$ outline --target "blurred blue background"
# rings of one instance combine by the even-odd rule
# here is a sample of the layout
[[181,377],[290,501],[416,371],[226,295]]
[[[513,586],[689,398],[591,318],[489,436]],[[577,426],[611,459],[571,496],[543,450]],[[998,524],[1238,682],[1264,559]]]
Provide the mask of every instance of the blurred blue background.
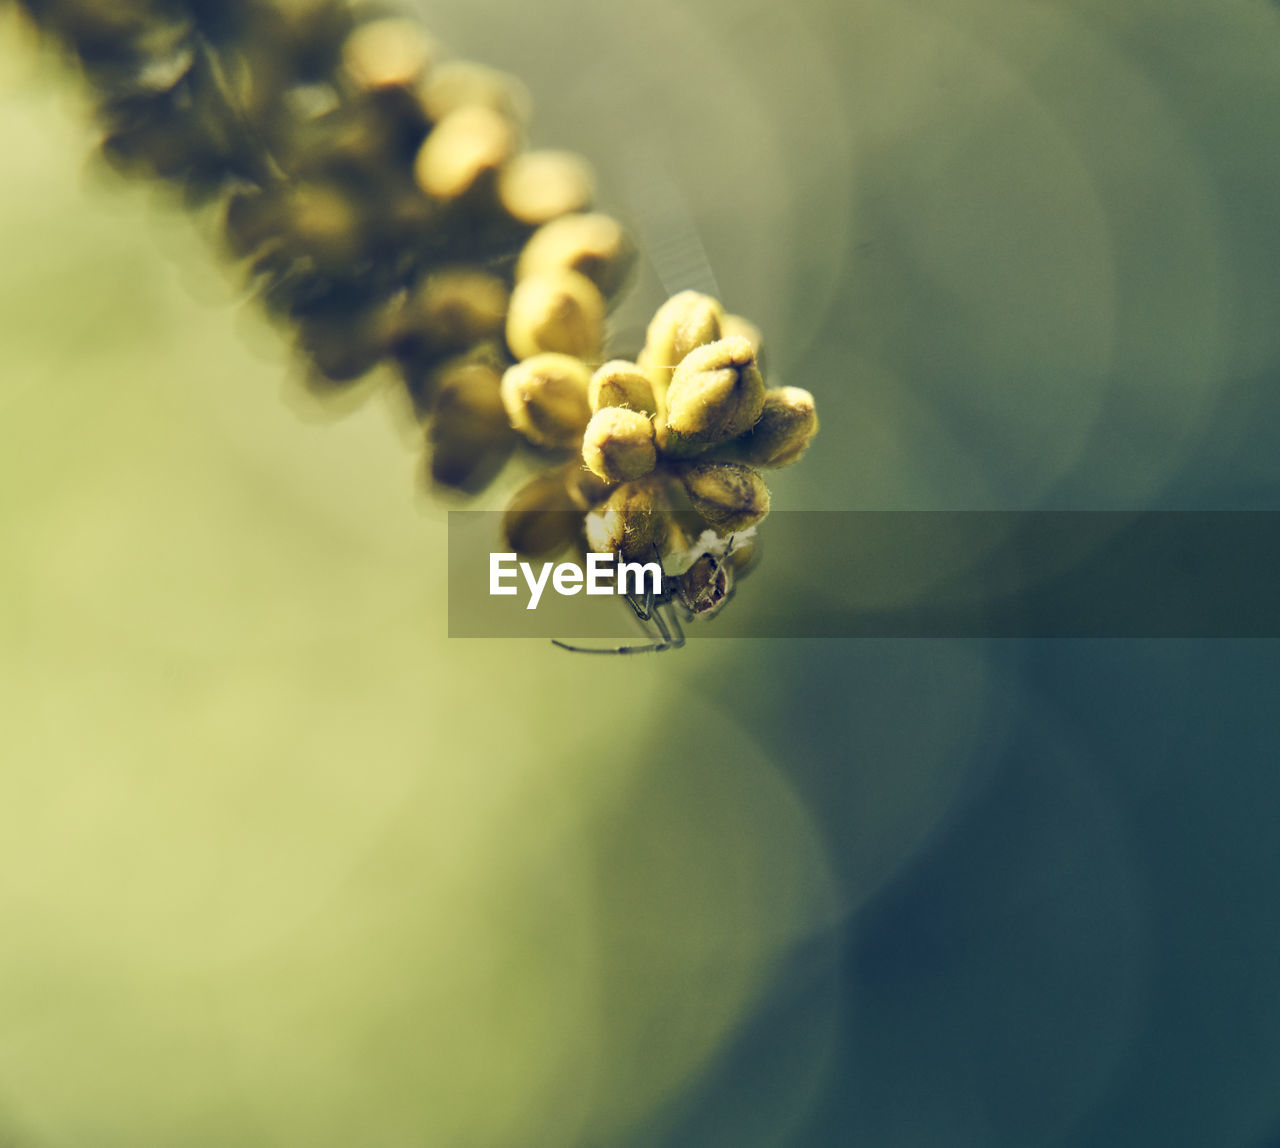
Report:
[[[1270,641],[695,641],[679,655],[578,659],[539,643],[446,639],[445,504],[419,492],[419,441],[384,378],[341,420],[305,397],[283,342],[246,307],[202,231],[160,194],[103,177],[80,90],[0,9],[0,816],[0,1144],[81,1148],[194,1145],[485,1145],[1272,1148],[1280,1139],[1280,788],[1276,710],[1280,655]],[[709,288],[765,330],[771,379],[815,391],[824,429],[804,463],[772,480],[775,506],[796,509],[1280,509],[1280,212],[1280,13],[1264,2],[870,0],[772,5],[704,0],[482,7],[442,0],[423,19],[456,52],[518,73],[534,95],[533,142],[578,149],[597,164],[602,202],[636,227],[650,255],[616,324],[634,332],[670,289]],[[843,575],[819,554],[771,551],[768,585],[816,602],[840,599]]]

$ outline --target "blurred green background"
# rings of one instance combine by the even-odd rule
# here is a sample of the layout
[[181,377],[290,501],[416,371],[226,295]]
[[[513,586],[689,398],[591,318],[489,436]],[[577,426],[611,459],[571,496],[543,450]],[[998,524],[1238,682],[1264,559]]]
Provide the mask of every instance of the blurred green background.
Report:
[[[534,643],[446,639],[445,503],[420,493],[417,438],[385,386],[341,419],[306,395],[280,339],[254,315],[194,221],[162,195],[103,175],[80,90],[0,7],[0,1084],[0,1145],[22,1147],[316,1146],[1162,1146],[1268,1148],[1280,1141],[1279,655],[1270,642],[694,642],[679,655],[587,660]],[[772,377],[816,392],[824,430],[804,463],[772,482],[777,508],[1280,508],[1280,211],[1280,13],[1262,0],[677,2],[477,6],[441,0],[423,18],[458,53],[517,72],[534,92],[534,143],[578,149],[598,165],[602,202],[637,227],[651,256],[617,324],[635,330],[669,289],[708,288],[765,329]],[[767,552],[770,591],[838,601],[843,583],[821,554]]]

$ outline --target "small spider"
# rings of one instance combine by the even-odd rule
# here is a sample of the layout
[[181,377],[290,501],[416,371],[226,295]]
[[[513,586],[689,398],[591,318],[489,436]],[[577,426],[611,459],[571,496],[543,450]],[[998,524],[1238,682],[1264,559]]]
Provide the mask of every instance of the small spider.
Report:
[[[676,569],[664,574],[661,594],[655,594],[651,584],[644,595],[626,594],[625,598],[649,638],[646,643],[608,647],[583,647],[552,639],[553,644],[565,650],[591,654],[631,654],[681,648],[686,643],[680,615],[687,621],[715,616],[733,594],[733,570],[727,561],[734,548],[735,535],[723,540],[712,531],[705,531],[691,550],[669,556],[668,563]],[[651,622],[656,630],[656,638],[647,629]],[[753,527],[746,533],[755,534]]]

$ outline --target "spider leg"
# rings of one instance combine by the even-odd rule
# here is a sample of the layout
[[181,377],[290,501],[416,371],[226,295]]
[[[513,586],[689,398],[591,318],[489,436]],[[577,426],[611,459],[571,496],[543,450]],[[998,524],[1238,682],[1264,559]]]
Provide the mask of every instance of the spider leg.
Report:
[[[664,642],[651,640],[646,644],[603,647],[589,647],[573,645],[553,639],[552,643],[558,647],[573,652],[596,654],[632,654],[667,648]],[[637,595],[627,594],[625,598],[646,636],[650,637],[648,623],[656,618],[660,633],[663,626],[660,614],[654,609],[652,591],[645,595],[643,604]]]
[[667,619],[664,619],[660,611],[655,611],[655,621],[662,641],[657,648],[662,649],[678,649],[683,647],[686,639],[677,613],[674,607],[668,602]]
[[625,594],[625,599],[648,637],[647,623],[653,622],[659,632],[659,639],[642,644],[607,647],[587,647],[568,644],[562,641],[553,639],[552,644],[567,651],[594,654],[631,654],[662,651],[683,646],[685,638],[676,615],[669,607],[670,627],[663,616],[660,605],[655,606],[655,589],[651,583],[646,590],[643,599],[632,593]]
[[647,623],[654,614],[654,592],[651,584],[645,592],[642,607],[641,600],[637,595],[629,593],[624,596],[640,623]]
[[572,652],[592,654],[623,655],[662,651],[672,647],[662,642],[652,642],[641,645],[627,645],[612,647],[588,647],[572,645],[559,640],[553,639],[552,644],[562,649]]
[[[590,647],[571,645],[559,640],[552,639],[552,644],[567,651],[591,654],[628,655],[649,652],[660,652],[674,647],[668,636],[659,640],[651,640],[644,644],[625,645],[609,647]],[[658,621],[658,627],[661,632],[665,629],[665,623]],[[679,642],[674,645],[683,644],[683,634]],[[660,619],[660,615],[655,613],[655,619]]]
[[681,648],[685,643],[685,637],[677,619],[672,615],[674,626],[674,635],[661,618],[661,614],[655,613],[654,617],[662,637],[656,641],[651,641],[646,644],[626,645],[610,647],[588,647],[569,644],[560,640],[552,639],[552,644],[567,651],[591,654],[623,655],[662,651]]
[[658,632],[658,640],[651,640],[647,643],[609,647],[588,647],[572,645],[558,640],[551,640],[557,647],[574,652],[593,654],[632,654],[662,651],[681,648],[685,643],[685,635],[674,609],[667,603],[667,616],[664,617],[661,606],[654,607],[651,592],[645,596],[649,611],[643,615],[637,603],[631,600],[634,596],[628,596],[629,603],[643,624],[651,619]]

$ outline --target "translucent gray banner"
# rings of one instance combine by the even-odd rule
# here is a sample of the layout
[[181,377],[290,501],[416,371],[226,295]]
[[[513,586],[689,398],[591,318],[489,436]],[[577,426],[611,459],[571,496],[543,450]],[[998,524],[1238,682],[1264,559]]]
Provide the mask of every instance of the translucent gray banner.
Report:
[[[1280,638],[1280,512],[775,512],[759,527],[757,561],[735,585],[733,597],[714,618],[687,625],[689,637],[856,638]],[[500,512],[453,511],[449,523],[449,636],[633,640],[640,634],[633,611],[622,597],[556,592],[550,571],[535,610],[525,575],[508,559],[502,584],[516,593],[491,596],[494,555],[503,553]],[[548,560],[553,564],[576,560],[568,550]],[[532,577],[539,577],[544,560],[528,560]]]

